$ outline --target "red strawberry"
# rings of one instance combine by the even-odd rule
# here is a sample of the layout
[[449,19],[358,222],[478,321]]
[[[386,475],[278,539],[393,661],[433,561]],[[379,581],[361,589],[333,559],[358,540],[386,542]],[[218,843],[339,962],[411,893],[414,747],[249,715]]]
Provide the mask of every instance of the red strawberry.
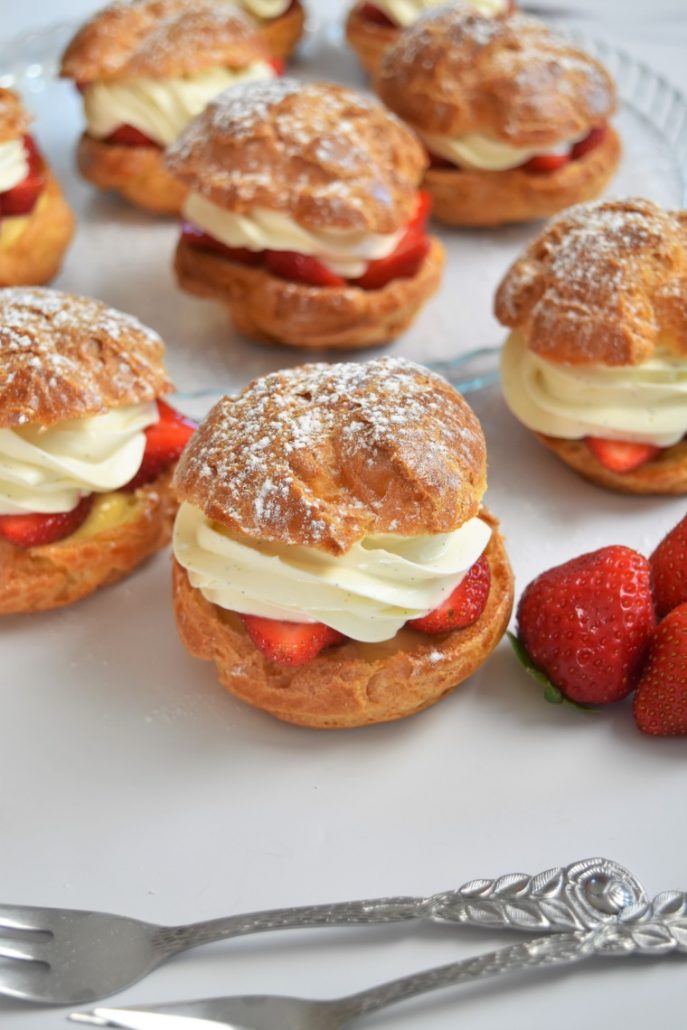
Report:
[[661,617],[677,606],[687,602],[687,515],[664,538],[650,557],[651,572],[657,611]]
[[266,267],[275,275],[288,280],[318,287],[338,287],[346,285],[346,280],[329,269],[315,257],[294,252],[266,250],[264,254]]
[[380,289],[393,279],[411,277],[415,275],[424,261],[430,249],[430,242],[425,233],[425,226],[431,207],[431,198],[427,192],[419,191],[416,210],[394,251],[385,257],[370,262],[364,274],[356,280],[352,280],[352,284],[362,289],[371,290]]
[[173,409],[163,401],[158,399],[157,404],[160,416],[159,421],[146,429],[146,446],[142,462],[138,472],[128,484],[122,488],[128,491],[136,489],[154,480],[166,469],[179,458],[186,444],[197,427],[195,422]]
[[670,612],[657,628],[652,638],[647,662],[641,677],[633,703],[633,712],[637,726],[645,733],[658,736],[687,735],[687,604],[681,604]]
[[345,637],[337,631],[321,623],[297,623],[270,619],[249,615],[240,615],[253,644],[270,660],[285,665],[301,665],[313,659],[324,648],[343,641]]
[[585,438],[585,442],[596,458],[607,468],[613,471],[622,472],[632,471],[653,458],[660,453],[661,449],[653,445],[607,439],[589,436]]
[[182,236],[189,244],[197,249],[215,252],[233,261],[252,266],[256,266],[262,263],[264,251],[253,251],[247,248],[229,247],[191,223],[185,221],[182,225]]
[[552,172],[559,169],[569,163],[570,159],[570,154],[541,154],[533,157],[521,166],[524,171],[536,174],[543,174]]
[[428,151],[429,165],[431,169],[451,169],[458,170],[458,166],[450,160],[444,157],[432,153]]
[[592,150],[602,142],[607,133],[606,125],[593,128],[587,136],[573,145],[570,155],[571,160],[578,160]]
[[446,633],[471,625],[480,617],[486,605],[491,583],[491,575],[487,558],[483,555],[469,570],[461,582],[447,599],[438,607],[423,617],[409,621],[407,625],[422,632],[432,634]]
[[530,583],[521,598],[518,609],[518,638],[531,661],[565,697],[584,704],[605,704],[626,697],[636,683],[655,622],[648,561],[634,550],[622,546],[610,546],[581,556],[545,572]]
[[364,3],[361,7],[359,11],[362,18],[375,24],[386,27],[396,27],[395,23],[381,10],[371,3]]
[[133,126],[127,124],[117,127],[107,138],[105,142],[131,147],[155,147],[159,149],[159,145]]
[[29,548],[53,543],[72,534],[84,523],[90,512],[93,501],[93,494],[83,497],[75,508],[68,512],[47,514],[33,513],[22,515],[10,515],[0,516],[0,536],[16,546],[23,548]]
[[23,135],[23,143],[29,166],[30,173],[36,174],[42,172],[43,168],[43,159],[34,138],[29,134]]
[[4,217],[23,216],[31,214],[44,188],[45,183],[43,177],[40,173],[29,172],[26,178],[14,187],[0,195],[0,212]]
[[271,66],[275,72],[277,76],[283,76],[285,69],[285,61],[279,57],[273,56],[269,58],[268,62]]

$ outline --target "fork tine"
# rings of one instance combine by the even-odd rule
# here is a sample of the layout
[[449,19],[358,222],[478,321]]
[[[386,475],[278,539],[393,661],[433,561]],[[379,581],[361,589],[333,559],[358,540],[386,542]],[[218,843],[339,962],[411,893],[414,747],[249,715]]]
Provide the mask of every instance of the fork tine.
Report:
[[55,1001],[54,995],[50,988],[50,981],[49,970],[47,966],[31,963],[18,963],[8,965],[0,964],[0,996],[7,996],[42,1002],[50,1002]]
[[47,917],[50,910],[39,907],[0,904],[0,928],[26,930],[46,930]]
[[39,944],[29,944],[28,942],[18,941],[14,944],[5,944],[0,941],[0,959],[13,959],[30,961],[47,962],[45,954],[45,949]]

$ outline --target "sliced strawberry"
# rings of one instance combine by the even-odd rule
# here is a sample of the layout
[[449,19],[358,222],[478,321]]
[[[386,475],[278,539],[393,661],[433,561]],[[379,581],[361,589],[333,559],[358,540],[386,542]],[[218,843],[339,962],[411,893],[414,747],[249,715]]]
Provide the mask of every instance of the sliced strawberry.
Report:
[[578,160],[592,150],[602,142],[606,136],[607,132],[606,125],[593,128],[587,136],[573,145],[570,154],[571,160]]
[[79,93],[83,95],[92,83],[85,81],[80,81],[76,80],[74,84]]
[[433,634],[447,633],[470,625],[478,619],[484,610],[490,590],[491,574],[487,558],[483,555],[470,569],[453,593],[437,608],[424,617],[408,621],[407,625],[424,633]]
[[182,236],[189,244],[197,249],[210,251],[220,254],[230,260],[244,264],[254,266],[262,264],[264,251],[253,251],[247,248],[229,247],[191,223],[185,221],[182,225]]
[[23,144],[26,156],[28,161],[30,173],[36,174],[43,172],[43,159],[34,138],[29,133],[23,136]]
[[136,489],[154,480],[166,469],[179,458],[186,444],[197,427],[196,423],[169,406],[164,401],[157,399],[157,404],[160,416],[159,421],[146,429],[146,447],[141,465],[136,475],[123,489],[128,491]]
[[14,187],[0,195],[0,212],[7,217],[26,216],[33,210],[44,188],[45,183],[43,176],[38,173],[29,172],[26,178]]
[[105,142],[129,147],[153,147],[160,149],[159,145],[133,126],[125,124],[114,130],[105,140]]
[[366,271],[362,277],[353,281],[354,285],[366,290],[374,290],[382,288],[392,280],[412,277],[417,273],[424,261],[430,249],[430,239],[426,236],[417,237],[415,234],[407,233],[402,239],[394,252],[387,257],[370,262]]
[[521,166],[524,171],[536,174],[543,174],[552,172],[559,169],[569,163],[571,158],[569,154],[541,154],[533,157]]
[[271,66],[275,72],[277,76],[283,76],[285,69],[285,62],[281,57],[273,56],[268,59],[268,62]]
[[0,536],[16,546],[23,548],[28,548],[50,544],[67,537],[73,533],[84,523],[90,512],[93,501],[93,494],[84,497],[72,511],[60,513],[33,513],[22,515],[8,515],[0,516]]
[[241,615],[246,631],[257,648],[271,661],[287,665],[301,665],[313,659],[324,648],[343,641],[345,637],[337,631],[321,623],[296,623],[270,619],[247,615]]
[[458,166],[453,162],[446,158],[432,153],[428,151],[429,164],[431,169],[457,169]]
[[346,285],[346,280],[329,269],[315,257],[294,252],[266,250],[264,254],[265,264],[271,273],[287,280],[318,287],[338,287]]
[[374,5],[370,3],[364,3],[359,9],[360,16],[364,19],[380,26],[396,28],[397,27],[393,20],[382,11]]
[[616,472],[625,472],[633,470],[660,454],[661,448],[653,445],[593,437],[585,437],[585,442],[597,459],[607,468]]

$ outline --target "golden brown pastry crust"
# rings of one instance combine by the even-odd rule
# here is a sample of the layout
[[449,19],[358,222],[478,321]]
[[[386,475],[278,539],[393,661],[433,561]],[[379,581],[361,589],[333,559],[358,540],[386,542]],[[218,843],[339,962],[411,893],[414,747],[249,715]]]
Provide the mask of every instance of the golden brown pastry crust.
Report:
[[153,400],[172,388],[162,365],[164,346],[159,336],[136,319],[95,300],[44,288],[16,287],[0,291],[0,428],[34,423],[50,425],[63,420],[98,414],[110,408]]
[[83,539],[68,537],[53,544],[25,549],[17,547],[0,537],[0,615],[42,611],[70,604],[125,577],[150,556],[169,542],[177,503],[171,486],[172,470],[168,470],[156,480],[134,492],[140,506],[135,517],[112,528]]
[[384,53],[375,84],[378,93],[393,111],[421,132],[459,137],[476,132],[519,147],[542,149],[579,136],[607,120],[616,108],[615,88],[609,74],[598,61],[551,32],[544,23],[520,14],[487,17],[459,5],[436,9],[402,32]]
[[404,628],[391,641],[375,645],[351,642],[326,650],[306,665],[291,668],[269,662],[253,644],[238,616],[208,602],[199,591],[191,587],[186,571],[174,561],[173,583],[176,620],[181,638],[193,656],[214,662],[221,684],[238,698],[282,720],[304,726],[327,729],[349,728],[398,719],[414,714],[442,699],[484,663],[500,640],[509,622],[513,601],[513,578],[497,524],[487,516],[494,531],[486,552],[492,576],[490,593],[484,612],[472,626],[444,635],[432,636]]
[[62,58],[61,75],[82,82],[122,80],[137,77],[172,78],[217,66],[240,68],[266,57],[268,52],[257,25],[238,8],[223,0],[134,0],[128,3],[115,2],[95,14],[77,33],[68,46]]
[[280,58],[288,59],[296,48],[303,34],[305,23],[305,13],[302,5],[297,2],[280,17],[259,22],[260,32],[270,54]]
[[97,140],[85,133],[81,137],[77,151],[77,163],[82,176],[102,189],[116,191],[129,201],[156,214],[179,214],[187,192],[186,188],[165,170],[163,149],[152,146],[124,146]]
[[475,170],[431,168],[426,171],[423,187],[432,195],[432,213],[437,220],[449,225],[487,227],[550,217],[568,206],[598,197],[612,177],[620,160],[621,148],[618,134],[608,125],[605,138],[591,151],[557,170],[541,174],[535,174],[519,168],[498,172],[484,172]]
[[[175,482],[179,498],[195,505],[210,519],[254,539],[309,546],[338,555],[367,535],[390,533],[410,535],[450,532],[478,514],[486,485],[486,451],[481,425],[467,403],[443,378],[404,359],[383,358],[359,364],[310,364],[270,374],[250,383],[238,397],[224,397],[201,424],[179,462]],[[259,447],[247,447],[247,441],[260,441]]]
[[314,230],[351,230],[392,234],[411,218],[417,205],[417,187],[427,163],[425,152],[411,132],[377,102],[366,99],[345,87],[325,82],[303,83],[287,78],[236,86],[213,99],[167,151],[166,167],[183,185],[223,208],[242,213],[260,206],[286,213],[301,224]]
[[345,31],[347,41],[355,51],[362,66],[371,76],[377,72],[383,52],[393,43],[397,36],[399,30],[391,25],[387,26],[375,23],[362,16],[361,11],[363,4],[358,2],[350,11],[346,21]]
[[552,361],[580,365],[638,365],[653,356],[657,346],[687,356],[687,212],[666,212],[649,200],[632,198],[597,202],[573,208],[554,218],[509,269],[498,289],[495,302],[495,315],[502,323],[523,332],[529,349]]
[[590,450],[583,440],[566,440],[535,433],[537,439],[584,478],[606,488],[625,493],[645,495],[687,495],[687,441],[683,441],[662,451],[660,455],[632,471],[619,473],[605,467]]
[[31,120],[30,116],[17,93],[7,88],[0,88],[0,144],[12,140],[24,135],[28,130]]
[[50,281],[58,272],[74,232],[75,220],[58,184],[44,163],[43,168],[44,190],[22,233],[10,246],[0,249],[0,287],[28,285],[41,285]]
[[444,263],[443,246],[432,236],[430,252],[414,277],[394,279],[381,289],[368,291],[355,287],[338,287],[318,288],[287,281],[271,274],[265,268],[247,266],[190,245],[182,238],[176,248],[175,271],[179,285],[186,291],[221,302],[226,306],[238,331],[254,339],[308,349],[360,349],[388,342],[406,330],[428,298],[438,290]]

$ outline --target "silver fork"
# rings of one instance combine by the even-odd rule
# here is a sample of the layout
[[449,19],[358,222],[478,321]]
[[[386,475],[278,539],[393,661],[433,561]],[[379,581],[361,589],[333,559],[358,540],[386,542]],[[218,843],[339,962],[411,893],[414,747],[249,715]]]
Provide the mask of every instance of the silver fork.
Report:
[[13,936],[0,944],[0,963],[0,994],[42,1003],[67,1004],[86,1002],[111,995],[138,981],[174,954],[213,941],[273,930],[391,923],[422,919],[471,925],[551,932],[586,930],[609,920],[629,906],[645,901],[646,896],[640,882],[622,866],[603,858],[591,858],[531,876],[516,873],[491,880],[474,880],[457,889],[427,897],[396,897],[263,911],[179,926],[161,926],[122,916],[79,910],[0,905],[0,934],[10,931]]
[[238,996],[127,1009],[100,1008],[91,1013],[73,1013],[69,1018],[83,1024],[127,1030],[201,1030],[213,1028],[229,1030],[339,1030],[362,1016],[423,993],[496,975],[578,963],[596,956],[617,956],[640,955],[659,957],[672,953],[687,952],[687,894],[675,891],[658,895],[652,902],[644,901],[589,929],[555,934],[502,948],[479,956],[410,975],[346,997],[325,1001],[273,996]]

